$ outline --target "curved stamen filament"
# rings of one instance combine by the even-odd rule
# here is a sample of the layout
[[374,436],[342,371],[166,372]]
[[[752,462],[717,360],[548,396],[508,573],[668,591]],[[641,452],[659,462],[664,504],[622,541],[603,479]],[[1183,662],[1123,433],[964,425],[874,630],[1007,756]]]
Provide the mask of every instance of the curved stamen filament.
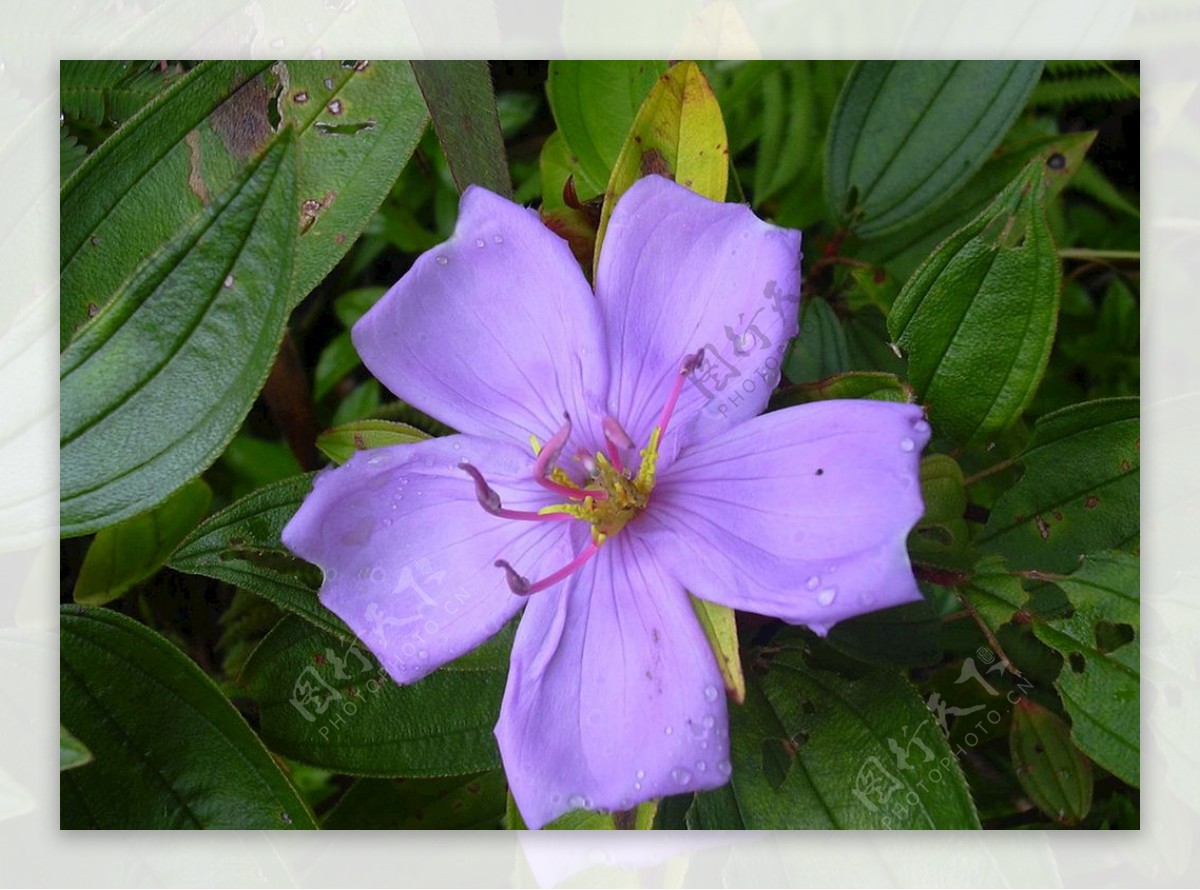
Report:
[[703,361],[704,349],[702,348],[695,353],[685,356],[681,364],[678,374],[659,419],[658,426],[660,438],[666,431],[667,425],[672,415],[686,379]]
[[601,424],[603,435],[605,439],[607,454],[614,468],[619,472],[624,473],[624,466],[621,451],[633,448],[634,444],[628,434],[616,419],[607,415],[603,417]]
[[567,514],[559,513],[548,513],[544,514],[537,512],[513,510],[503,507],[499,494],[489,486],[478,469],[466,462],[460,462],[459,467],[470,475],[474,481],[477,499],[484,510],[492,515],[502,518],[531,521],[552,521],[575,518]]
[[538,450],[534,471],[534,479],[544,488],[569,498],[578,499],[588,496],[601,500],[607,497],[607,493],[599,490],[590,490],[571,486],[552,478],[555,473],[557,461],[572,432],[572,422],[569,414],[564,413],[564,425]]
[[568,577],[580,568],[598,552],[598,544],[591,543],[568,564],[542,579],[533,582],[516,572],[506,560],[496,560],[494,566],[504,569],[510,590],[515,594],[524,596],[536,593],[549,587]]

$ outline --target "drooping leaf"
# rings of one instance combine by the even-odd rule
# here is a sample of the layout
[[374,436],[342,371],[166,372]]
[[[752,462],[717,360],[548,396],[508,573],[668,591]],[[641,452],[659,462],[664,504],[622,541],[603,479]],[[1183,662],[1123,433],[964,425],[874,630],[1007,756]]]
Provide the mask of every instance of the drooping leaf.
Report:
[[888,331],[909,356],[909,379],[921,401],[929,405],[929,419],[938,433],[965,443],[983,442],[1012,424],[1031,401],[1049,360],[1057,317],[1060,265],[1045,217],[1045,180],[1040,163],[1032,162],[983,213],[944,242],[909,278],[888,315]]
[[429,61],[411,62],[454,181],[461,193],[470,184],[479,185],[505,197],[511,197],[512,190],[496,102],[487,63],[482,61]]
[[1010,748],[1014,769],[1021,786],[1039,808],[1052,819],[1064,825],[1075,825],[1084,819],[1090,810],[1093,796],[1093,778],[1091,764],[1072,743],[1068,726],[1060,717],[1028,698],[1021,697],[1013,710],[1010,732]]
[[84,744],[64,727],[60,725],[60,771],[74,768],[92,762],[94,757]]
[[729,165],[727,139],[720,107],[704,75],[695,63],[683,62],[673,66],[654,84],[628,131],[607,183],[596,242],[594,277],[608,220],[620,196],[640,177],[651,174],[663,175],[712,200],[723,201],[727,191]]
[[731,782],[722,789],[697,795],[688,823],[694,828],[977,828],[979,823],[958,763],[934,719],[912,687],[899,675],[881,670],[853,681],[808,667],[797,652],[780,653],[762,679],[749,682],[745,708],[731,708],[730,748]]
[[61,773],[61,828],[254,828],[289,829],[316,828],[312,817],[259,740],[212,680],[171,643],[142,625],[112,611],[64,605],[61,617],[61,715],[68,725],[87,728],[88,747],[95,756],[94,762]]
[[294,161],[291,137],[278,140],[259,163],[212,204],[188,233],[152,255],[145,267],[76,336],[61,360],[61,473],[60,520],[64,536],[89,533],[154,507],[214,461],[235,433],[267,375],[287,320],[290,262],[296,227]]
[[262,739],[273,751],[298,761],[351,775],[421,777],[464,775],[499,767],[499,754],[493,734],[505,680],[504,670],[440,670],[409,686],[397,686],[364,646],[331,635],[294,616],[286,616],[264,640],[244,668],[241,681],[259,706]]
[[602,61],[588,62],[557,60],[550,63],[546,89],[549,102],[563,140],[576,163],[576,190],[581,200],[590,199],[604,192],[630,126],[654,83],[667,69],[667,63],[659,61]]
[[211,502],[212,492],[203,480],[195,479],[188,483],[159,506],[147,512],[103,529],[95,537],[82,564],[73,594],[75,601],[85,605],[102,605],[120,597],[132,587],[152,576],[167,560],[178,545],[206,514]]
[[1040,74],[1041,62],[1007,61],[868,61],[859,63],[848,77],[835,109],[828,136],[826,166],[828,200],[831,212],[865,238],[898,228],[928,212],[951,195],[980,168],[1020,113]]
[[239,587],[263,597],[285,611],[295,614],[328,633],[347,641],[353,639],[353,633],[331,612],[323,607],[317,598],[321,577],[318,569],[292,554],[280,541],[281,532],[312,488],[313,476],[308,474],[264,486],[210,517],[188,535],[171,558],[169,565],[178,571],[210,577]]
[[408,424],[385,420],[362,420],[343,425],[323,432],[317,439],[317,447],[332,461],[339,464],[349,460],[357,451],[400,444],[409,444],[429,438],[428,434]]
[[1069,617],[1034,621],[1034,632],[1040,640],[1064,655],[1064,665],[1055,686],[1061,694],[1065,710],[1071,719],[1071,735],[1080,749],[1096,762],[1133,787],[1139,785],[1140,767],[1139,721],[1140,655],[1139,559],[1123,552],[1108,552],[1088,556],[1072,575],[1056,581],[1070,600],[1073,610]]
[[1139,492],[1139,401],[1135,398],[1099,400],[1077,404],[1041,418],[1035,426],[1032,441],[1018,460],[1025,470],[1019,481],[997,500],[979,540],[981,547],[1003,556],[1011,569],[1068,572],[1075,568],[1081,555],[1112,549],[1136,548],[1140,525]]

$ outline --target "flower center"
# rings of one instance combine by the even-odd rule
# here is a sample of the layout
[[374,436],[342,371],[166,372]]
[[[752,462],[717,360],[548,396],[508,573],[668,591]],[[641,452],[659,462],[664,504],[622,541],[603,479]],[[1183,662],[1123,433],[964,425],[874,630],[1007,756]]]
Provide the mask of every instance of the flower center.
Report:
[[699,366],[703,359],[703,349],[684,358],[663,409],[645,447],[640,450],[640,461],[636,473],[625,465],[625,458],[635,445],[615,418],[607,416],[601,420],[606,449],[592,457],[581,450],[575,456],[588,472],[588,478],[580,485],[557,463],[572,431],[571,417],[564,415],[564,425],[543,445],[532,435],[531,441],[535,457],[534,478],[540,485],[562,496],[563,502],[545,507],[535,512],[510,510],[503,507],[500,498],[474,466],[464,462],[460,466],[475,482],[477,498],[486,511],[502,518],[532,521],[578,520],[590,524],[591,542],[567,565],[535,583],[521,575],[506,560],[497,560],[495,565],[505,571],[510,589],[517,594],[528,595],[550,587],[572,574],[594,556],[605,541],[619,532],[648,507],[655,480],[660,444],[687,377]]

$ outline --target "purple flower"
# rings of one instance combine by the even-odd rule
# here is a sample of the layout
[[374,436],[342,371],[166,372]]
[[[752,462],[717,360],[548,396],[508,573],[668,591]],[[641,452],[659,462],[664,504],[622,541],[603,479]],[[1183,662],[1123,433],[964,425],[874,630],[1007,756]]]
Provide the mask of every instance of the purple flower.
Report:
[[476,187],[466,191],[453,238],[424,255],[353,330],[354,341],[367,366],[398,396],[462,434],[363,453],[323,475],[282,536],[291,550],[325,570],[321,601],[358,633],[399,683],[411,683],[484,642],[523,608],[496,735],[514,798],[527,824],[537,828],[572,808],[625,809],[653,797],[721,786],[731,773],[723,679],[686,594],[825,631],[836,621],[919,598],[904,543],[922,508],[916,468],[930,431],[919,407],[869,401],[816,403],[758,417],[778,379],[783,349],[798,327],[800,233],[764,224],[744,205],[714,203],[658,176],[641,179],[621,198],[610,219],[593,294],[566,244],[544,227],[535,213]]

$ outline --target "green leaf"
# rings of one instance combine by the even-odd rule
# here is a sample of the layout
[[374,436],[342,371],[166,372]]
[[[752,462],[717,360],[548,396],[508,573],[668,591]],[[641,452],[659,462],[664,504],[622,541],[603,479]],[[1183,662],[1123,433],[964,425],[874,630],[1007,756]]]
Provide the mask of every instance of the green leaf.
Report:
[[155,250],[191,228],[217,195],[226,193],[271,141],[273,134],[266,112],[269,61],[204,62],[177,81],[99,147],[64,185],[61,196],[60,348],[65,348],[77,330],[124,291],[123,285]]
[[[649,830],[653,828],[654,819],[658,809],[658,799],[653,799],[635,807],[632,811],[625,811],[620,813],[600,812],[582,809],[572,810],[543,826],[542,830],[612,830],[621,829]],[[528,826],[523,820],[511,794],[509,792],[505,819],[508,830],[527,830]]]
[[948,198],[980,168],[1019,115],[1042,70],[1041,62],[1015,61],[864,61],[854,67],[839,97],[828,135],[826,169],[829,209],[845,224],[865,238],[902,227]]
[[313,399],[317,402],[326,395],[343,379],[361,364],[361,360],[352,342],[350,332],[344,331],[339,334],[322,349],[314,372]]
[[350,787],[322,823],[323,829],[411,830],[416,829],[494,829],[500,826],[505,813],[507,788],[503,771],[495,770],[466,778],[456,777],[423,780],[405,779],[360,779]]
[[505,680],[504,670],[438,671],[410,686],[397,686],[375,659],[357,643],[347,643],[289,615],[266,637],[245,666],[241,679],[250,696],[258,702],[263,740],[273,751],[301,762],[353,775],[423,777],[469,774],[499,767],[499,754],[493,734]]
[[296,223],[293,140],[283,137],[242,180],[210,205],[193,229],[152,256],[146,265],[78,335],[61,359],[61,527],[65,537],[91,532],[152,508],[213,462],[236,432],[265,379],[284,330],[288,308],[287,284]]
[[86,605],[100,606],[118,598],[134,586],[155,574],[183,539],[207,513],[213,494],[204,480],[195,479],[188,483],[158,507],[100,531],[90,546],[79,572],[73,595],[76,602]]
[[373,286],[353,289],[342,294],[334,301],[334,310],[338,319],[345,328],[350,329],[383,295],[387,289],[381,286]]
[[945,454],[934,454],[923,458],[920,467],[921,490],[926,510],[909,536],[909,551],[914,561],[954,570],[968,569],[971,561],[969,556],[970,538],[965,516],[967,497],[962,470],[957,461]]
[[816,382],[785,386],[776,395],[772,402],[772,407],[781,407],[831,399],[868,399],[906,403],[913,402],[911,389],[893,374],[882,372],[851,372],[832,376]]
[[1002,558],[992,555],[983,558],[975,567],[968,584],[960,590],[973,610],[993,633],[999,632],[1000,627],[1010,622],[1017,612],[1026,607],[1029,597],[1019,579],[1007,569]]
[[1019,459],[1025,470],[1019,481],[996,501],[979,541],[983,549],[1002,555],[1011,569],[1067,572],[1076,568],[1080,556],[1102,550],[1136,548],[1140,525],[1139,476],[1139,402],[1135,397],[1084,402],[1045,416],[1036,423],[1030,444]]
[[1000,194],[989,208],[943,243],[908,280],[888,315],[888,331],[908,353],[910,381],[922,402],[929,404],[929,418],[937,433],[965,443],[982,442],[1000,432],[1017,419],[1031,401],[1050,357],[1057,317],[1060,265],[1045,217],[1046,186],[1041,164],[1034,162]]
[[93,763],[61,773],[61,827],[131,829],[200,828],[300,829],[316,827],[311,815],[256,736],[210,678],[168,641],[144,626],[112,611],[66,605],[61,613],[61,714],[65,724],[88,728],[88,746],[96,758]]
[[60,64],[59,96],[62,113],[68,120],[96,127],[108,124],[119,125],[135,114],[164,88],[172,75],[158,70],[157,63],[105,60],[62,60]]
[[335,463],[340,464],[348,460],[358,451],[401,444],[409,444],[428,439],[428,434],[408,424],[393,421],[368,419],[354,422],[333,428],[320,434],[316,443],[319,450]]
[[880,671],[852,680],[808,667],[797,652],[782,652],[765,675],[748,683],[746,706],[731,709],[731,784],[722,789],[698,794],[689,817],[690,828],[800,829],[805,828],[976,828],[980,826],[956,759],[930,712],[907,681],[894,673]]
[[353,633],[316,598],[322,576],[319,569],[293,555],[280,541],[281,532],[312,488],[313,475],[308,474],[261,487],[208,519],[187,536],[169,562],[170,567],[178,571],[213,578],[252,592],[344,641],[353,639]]
[[483,61],[413,61],[412,65],[453,178],[460,193],[470,184],[479,185],[505,197],[512,196],[511,184],[496,102],[487,63]]
[[928,602],[924,600],[872,612],[840,622],[829,631],[825,642],[841,653],[869,665],[887,667],[915,667],[935,664],[942,658],[942,651],[938,638],[941,622]]
[[81,766],[94,761],[94,756],[81,741],[74,736],[64,727],[60,725],[60,771],[66,770]]
[[745,680],[740,656],[735,613],[733,609],[691,596],[691,602],[720,668],[726,690],[735,702],[742,703],[745,697]]
[[821,381],[849,370],[850,366],[847,343],[840,321],[827,301],[813,298],[805,303],[800,313],[800,332],[792,342],[784,362],[783,371],[788,380],[801,384]]
[[939,244],[983,212],[999,193],[1034,160],[1040,161],[1047,183],[1047,204],[1051,201],[1070,183],[1076,183],[1086,167],[1085,155],[1096,136],[1095,130],[1033,139],[1023,137],[1001,147],[963,187],[933,210],[899,230],[867,240],[852,251],[853,255],[869,262],[884,265],[894,278],[905,281]]
[[63,127],[60,127],[60,178],[64,183],[84,161],[87,155],[87,148],[81,143]]
[[667,70],[667,63],[660,61],[579,61],[557,60],[550,63],[546,91],[555,121],[569,152],[577,160],[575,188],[581,200],[594,198],[605,190],[628,131],[652,86]]
[[1062,670],[1055,684],[1071,722],[1071,736],[1087,756],[1130,785],[1139,786],[1139,722],[1140,658],[1139,559],[1123,552],[1106,552],[1085,557],[1081,566],[1072,574],[1055,582],[1066,594],[1074,610],[1068,618],[1034,621],[1035,636],[1065,656]]
[[620,197],[638,178],[653,173],[663,175],[714,201],[723,201],[727,192],[729,167],[727,139],[720,107],[704,75],[694,62],[681,62],[670,68],[651,89],[630,127],[607,184],[597,233],[593,274],[594,278],[608,221]]
[[1049,817],[1064,825],[1076,825],[1086,817],[1091,807],[1093,792],[1093,780],[1091,764],[1071,742],[1069,728],[1060,717],[1028,698],[1021,697],[1013,712],[1010,733],[1010,749],[1014,768],[1021,786],[1037,806]]

